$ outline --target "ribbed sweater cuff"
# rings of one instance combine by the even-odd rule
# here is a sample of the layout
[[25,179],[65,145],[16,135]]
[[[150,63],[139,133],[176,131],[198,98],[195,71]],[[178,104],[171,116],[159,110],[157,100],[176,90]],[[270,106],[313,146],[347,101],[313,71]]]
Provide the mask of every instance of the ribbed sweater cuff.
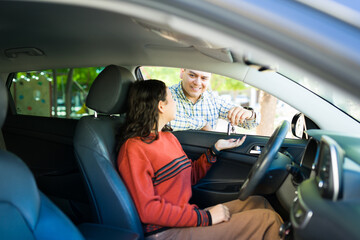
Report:
[[211,224],[212,223],[208,221],[211,221],[211,215],[209,219],[209,217],[210,213],[209,215],[208,211],[199,209],[198,208],[194,208],[195,211],[197,215],[197,225],[195,226],[210,226]]
[[212,218],[210,212],[206,210],[206,213],[208,217],[209,221],[209,225],[207,226],[211,226],[212,224]]
[[215,163],[217,159],[217,157],[211,153],[211,148],[207,149],[207,150],[205,154],[206,154],[207,161],[210,163]]
[[223,153],[222,152],[217,150],[215,146],[216,145],[212,145],[210,149],[211,150],[211,154],[214,156],[219,156]]

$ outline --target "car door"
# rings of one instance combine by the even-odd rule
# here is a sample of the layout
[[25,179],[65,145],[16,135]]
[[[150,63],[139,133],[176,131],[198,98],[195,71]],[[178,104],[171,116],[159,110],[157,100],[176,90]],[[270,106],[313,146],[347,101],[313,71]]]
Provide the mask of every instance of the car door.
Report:
[[[229,201],[238,198],[239,189],[244,182],[250,170],[257,159],[261,150],[266,144],[269,138],[268,136],[247,135],[244,144],[237,148],[229,150],[225,150],[208,172],[206,176],[197,183],[193,188],[193,195],[191,202],[195,203],[200,207],[205,208],[223,202]],[[201,131],[179,131],[173,132],[180,142],[185,152],[190,159],[195,160],[219,139],[224,138],[238,138],[244,136],[240,134],[228,136],[224,133],[209,132]],[[291,155],[293,161],[300,163],[302,154],[306,146],[307,141],[299,139],[285,139],[281,149],[282,152],[286,152]]]

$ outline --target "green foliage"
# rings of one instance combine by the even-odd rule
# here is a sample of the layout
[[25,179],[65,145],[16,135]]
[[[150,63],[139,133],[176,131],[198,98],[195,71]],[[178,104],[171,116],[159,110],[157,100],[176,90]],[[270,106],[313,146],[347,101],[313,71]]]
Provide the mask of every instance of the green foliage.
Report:
[[218,91],[218,92],[225,91],[239,91],[248,89],[249,87],[244,84],[243,82],[227,77],[215,74],[212,74],[212,79],[211,81],[212,89]]
[[[65,103],[67,94],[70,94],[72,105],[78,106],[84,103],[90,87],[97,76],[105,67],[91,67],[87,68],[74,68],[72,74],[73,83],[69,92],[66,91],[66,86],[71,68],[56,69],[56,77],[57,101]],[[158,79],[164,81],[168,87],[178,83],[180,80],[180,68],[158,67],[141,67],[141,71],[145,79]],[[235,92],[245,90],[249,87],[241,82],[230,78],[214,74],[213,73],[211,81],[211,88],[219,93],[223,92],[227,92],[226,95],[230,91],[236,94]],[[40,76],[44,76],[48,81],[52,82],[52,86],[53,88],[55,83],[54,78],[54,73],[52,69],[46,69],[48,70],[24,72],[20,72],[16,74],[16,80],[30,81],[34,80],[38,80]]]
[[[141,67],[141,71],[145,79],[152,79],[150,78],[161,80],[165,82],[167,86],[174,85],[180,81],[179,73],[180,75],[180,68],[158,67]],[[86,92],[88,92],[89,88],[96,77],[105,67],[90,67],[88,68],[75,68],[73,72],[73,81],[77,82],[82,88]],[[245,90],[249,87],[243,83],[237,80],[231,78],[213,74],[212,76],[211,85],[212,89],[220,92],[223,91],[238,91]],[[53,81],[53,70],[42,70],[44,71],[21,72],[17,73],[16,79],[24,78],[29,79],[34,77],[39,76],[39,74],[45,75],[49,81]],[[65,68],[61,69],[56,69],[57,75],[57,88],[61,91],[65,86],[68,78],[69,68]],[[78,87],[73,87],[73,91],[78,91]]]
[[84,90],[88,91],[93,82],[97,76],[104,68],[105,67],[92,67],[88,68],[78,68],[74,69],[73,76],[73,81],[75,81],[80,84],[83,88]]
[[[73,81],[77,82],[82,88],[86,92],[88,92],[89,88],[97,76],[105,67],[91,67],[89,68],[75,68],[73,72]],[[22,79],[29,80],[37,77],[40,75],[44,75],[49,81],[53,81],[53,70],[46,70],[39,71],[23,72],[18,72],[16,75],[16,79]],[[70,68],[64,68],[62,69],[56,69],[57,79],[57,87],[60,91],[66,85]],[[78,88],[73,87],[73,91],[78,91]]]
[[170,86],[175,84],[179,82],[180,78],[179,73],[180,75],[180,69],[176,68],[160,67],[141,67],[141,71],[144,78],[145,79],[157,79],[165,82],[167,86]]
[[[165,82],[168,87],[179,82],[180,80],[180,68],[156,67],[141,67],[142,73],[145,79],[156,79],[161,80]],[[233,91],[244,90],[248,88],[245,84],[237,80],[227,77],[221,76],[216,74],[212,74],[211,85],[212,89],[220,92],[223,91]]]
[[16,74],[16,78],[17,80],[24,79],[26,81],[30,81],[31,79],[35,79],[41,75],[43,75],[50,81],[52,81],[52,73],[48,71],[34,71],[30,72],[19,72]]

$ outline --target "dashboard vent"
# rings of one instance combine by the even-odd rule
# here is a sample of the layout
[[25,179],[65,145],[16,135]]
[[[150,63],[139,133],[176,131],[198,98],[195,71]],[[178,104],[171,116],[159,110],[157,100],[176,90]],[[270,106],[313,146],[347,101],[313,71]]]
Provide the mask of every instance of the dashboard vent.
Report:
[[343,151],[339,145],[332,139],[324,135],[321,140],[319,159],[318,171],[317,176],[318,187],[321,194],[324,198],[333,199],[331,200],[336,201],[340,195],[342,175],[342,167],[344,159]]

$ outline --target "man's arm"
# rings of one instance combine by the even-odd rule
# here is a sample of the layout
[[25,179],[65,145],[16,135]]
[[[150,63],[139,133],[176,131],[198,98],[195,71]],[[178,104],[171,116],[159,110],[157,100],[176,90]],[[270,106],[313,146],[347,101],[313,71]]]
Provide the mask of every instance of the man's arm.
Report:
[[175,131],[184,130],[211,130],[211,127],[208,125],[206,120],[201,118],[197,118],[189,117],[177,113],[176,115],[176,119],[170,122],[170,124],[171,128]]

